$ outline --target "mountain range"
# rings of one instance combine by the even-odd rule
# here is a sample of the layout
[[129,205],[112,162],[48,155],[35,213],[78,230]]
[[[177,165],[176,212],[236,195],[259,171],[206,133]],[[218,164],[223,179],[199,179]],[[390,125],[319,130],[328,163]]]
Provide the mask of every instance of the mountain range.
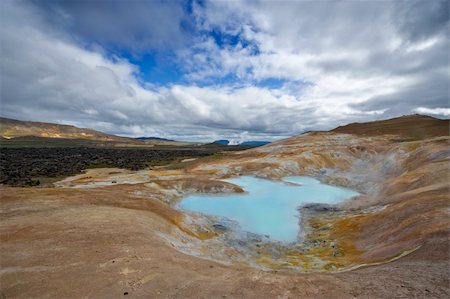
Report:
[[[236,145],[248,147],[257,147],[265,145],[271,143],[268,141],[253,141],[249,140],[251,141],[246,141],[233,145]],[[213,144],[228,145],[230,145],[230,141],[226,139],[220,139],[222,140],[217,140],[213,142]]]

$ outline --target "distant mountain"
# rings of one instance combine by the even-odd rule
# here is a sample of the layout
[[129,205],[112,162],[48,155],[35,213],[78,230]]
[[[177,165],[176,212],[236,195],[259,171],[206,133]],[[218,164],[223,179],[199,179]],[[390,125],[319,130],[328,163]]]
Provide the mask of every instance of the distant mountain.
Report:
[[8,139],[20,137],[32,136],[37,137],[52,138],[77,139],[103,141],[110,141],[130,143],[140,142],[133,139],[104,133],[92,129],[84,128],[80,128],[69,125],[63,125],[51,123],[27,121],[23,121],[0,117],[0,136]]
[[189,146],[193,143],[185,142],[181,142],[155,137],[128,138],[104,133],[91,129],[74,127],[75,126],[41,122],[23,121],[0,117],[0,141],[10,145],[15,144],[31,146],[107,146],[134,147],[172,146]]
[[168,141],[173,142],[174,140],[162,138],[156,137],[136,137],[138,138],[133,138],[135,139],[145,141],[151,140],[158,141]]
[[[248,147],[257,147],[265,145],[271,143],[268,141],[245,141],[243,142],[238,144],[234,144],[234,145]],[[213,144],[228,145],[230,145],[230,141],[228,140],[222,139],[224,140],[217,140],[213,142]]]
[[239,144],[239,145],[243,146],[256,147],[262,146],[271,143],[268,141],[246,141]]
[[230,141],[228,140],[217,140],[213,142],[213,144],[228,145],[229,145]]

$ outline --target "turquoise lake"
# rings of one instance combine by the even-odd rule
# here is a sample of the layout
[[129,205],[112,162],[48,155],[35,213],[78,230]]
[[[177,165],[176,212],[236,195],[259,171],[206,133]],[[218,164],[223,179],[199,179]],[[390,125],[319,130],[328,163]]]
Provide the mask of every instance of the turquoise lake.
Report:
[[352,190],[345,188],[323,184],[310,177],[286,177],[281,181],[272,181],[249,176],[244,176],[223,180],[243,187],[246,193],[242,194],[210,195],[191,195],[184,198],[178,206],[184,210],[225,217],[238,222],[242,230],[256,234],[268,236],[273,240],[288,242],[296,241],[300,228],[298,207],[307,203],[314,203],[335,204],[360,194]]

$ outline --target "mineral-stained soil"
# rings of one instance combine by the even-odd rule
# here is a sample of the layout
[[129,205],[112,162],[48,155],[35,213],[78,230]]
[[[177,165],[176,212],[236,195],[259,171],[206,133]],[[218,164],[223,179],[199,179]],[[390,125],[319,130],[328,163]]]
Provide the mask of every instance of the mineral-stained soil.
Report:
[[[449,211],[450,141],[448,135],[421,133],[419,137],[411,138],[401,133],[410,127],[401,123],[421,122],[421,118],[395,121],[397,131],[390,135],[388,130],[376,135],[347,132],[314,132],[291,138],[258,148],[230,154],[223,158],[195,161],[184,168],[144,170],[96,169],[61,181],[51,188],[21,188],[1,186],[0,263],[0,288],[4,298],[40,297],[45,298],[104,298],[119,297],[194,298],[448,298],[450,294],[449,267],[449,246],[450,216]],[[363,195],[332,208],[310,206],[300,209],[303,224],[307,229],[304,241],[306,251],[285,253],[277,256],[264,255],[264,271],[258,266],[261,260],[248,263],[224,249],[224,255],[214,252],[220,244],[216,242],[223,235],[173,206],[183,195],[193,192],[243,192],[239,187],[219,181],[223,178],[242,174],[277,179],[287,175],[311,175],[324,182],[354,188]]]
[[431,298],[448,298],[448,235],[438,234],[430,238],[414,253],[390,263],[334,274],[305,274],[289,272],[265,271],[238,265],[229,266],[183,254],[161,239],[159,233],[170,233],[177,228],[173,224],[181,216],[160,202],[131,196],[127,193],[136,187],[121,185],[86,190],[74,189],[18,188],[2,187],[1,242],[1,291],[6,298],[115,298],[123,296],[153,298],[300,298],[324,297],[329,298]]

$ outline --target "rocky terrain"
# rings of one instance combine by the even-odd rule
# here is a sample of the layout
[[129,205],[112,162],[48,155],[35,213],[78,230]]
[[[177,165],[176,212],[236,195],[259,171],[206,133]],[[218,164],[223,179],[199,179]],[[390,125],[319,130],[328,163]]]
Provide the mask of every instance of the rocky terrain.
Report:
[[246,149],[259,145],[237,146],[230,146],[215,144],[196,144],[153,137],[129,138],[107,134],[90,129],[83,129],[72,126],[38,122],[20,121],[0,117],[0,184],[16,186],[38,186],[61,179],[66,176],[78,174],[88,168],[111,167],[118,167],[126,169],[139,170],[152,166],[177,163],[188,158],[197,158],[213,155],[225,151],[233,151]]
[[[312,132],[253,149],[231,153],[211,159],[190,160],[177,169],[165,167],[135,171],[118,169],[97,169],[60,181],[51,188],[25,188],[1,187],[1,292],[5,297],[91,297],[224,298],[228,297],[277,298],[319,297],[336,298],[424,298],[446,298],[450,295],[449,280],[449,180],[450,172],[449,121],[420,116],[408,116],[381,122],[348,125],[329,132]],[[300,207],[305,234],[296,246],[287,246],[251,239],[235,244],[230,232],[216,225],[213,218],[181,212],[175,205],[184,195],[195,192],[215,193],[244,191],[220,179],[245,174],[276,180],[288,175],[309,175],[329,184],[350,187],[362,194],[337,206],[322,206],[312,205]]]
[[70,148],[27,148],[2,148],[0,154],[0,184],[6,184],[16,186],[31,186],[40,185],[42,179],[58,177],[78,174],[88,168],[111,167],[116,167],[135,170],[138,170],[157,165],[166,164],[188,158],[195,158],[209,156],[219,151],[209,148],[188,148],[184,149],[180,148],[168,149],[129,149],[107,148],[86,148],[82,147]]

